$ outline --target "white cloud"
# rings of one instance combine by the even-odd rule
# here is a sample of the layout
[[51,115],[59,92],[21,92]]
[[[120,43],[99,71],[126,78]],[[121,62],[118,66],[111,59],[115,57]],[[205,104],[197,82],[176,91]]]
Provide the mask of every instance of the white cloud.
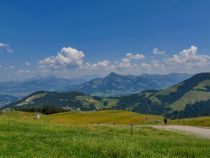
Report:
[[0,49],[4,50],[5,52],[12,53],[13,51],[10,46],[10,44],[0,43]]
[[119,65],[117,61],[118,66],[117,64],[117,66],[120,68],[126,68],[127,66],[127,68],[132,66],[130,60],[131,59],[126,58],[122,58],[120,62],[119,61]]
[[[133,74],[138,75],[144,73],[166,74],[167,73],[180,72],[195,73],[205,71],[210,71],[210,56],[206,55],[202,55],[198,53],[198,47],[192,46],[189,48],[181,51],[169,57],[165,56],[162,58],[154,58],[150,60],[135,60],[138,59],[142,59],[146,57],[141,54],[135,54],[129,53],[125,54],[125,57],[119,60],[112,61],[106,60],[101,60],[94,63],[87,62],[83,62],[84,58],[84,53],[75,49],[70,47],[66,48],[62,48],[62,50],[55,56],[49,57],[42,60],[39,63],[42,69],[40,70],[44,73],[50,74],[54,73],[61,74],[63,73],[72,75],[75,74],[83,76],[88,75],[94,74],[95,75],[99,75],[106,74],[112,71],[124,74]],[[156,54],[163,54],[166,52],[155,49]]]
[[166,58],[166,63],[168,67],[171,71],[180,71],[195,72],[209,71],[210,69],[210,56],[206,55],[199,55],[198,52],[198,48],[194,46],[192,46],[188,49],[185,49],[177,54],[173,55],[173,56],[167,59]]
[[31,66],[31,63],[27,61],[24,63],[26,66]]
[[0,65],[0,69],[1,68],[4,70],[10,70],[15,69],[15,66],[13,65]]
[[12,65],[11,66],[10,64],[9,69],[14,69],[16,67]]
[[31,70],[27,69],[20,69],[18,70],[17,70],[16,74],[19,75],[21,75],[26,74],[31,72]]
[[142,59],[146,57],[142,54],[140,54],[136,53],[138,54],[128,53],[126,54],[127,58],[132,59]]
[[[198,48],[194,46],[191,46],[190,48],[182,50],[182,51],[167,58],[149,60],[146,62],[135,62],[127,58],[123,58],[120,62],[117,63],[118,71],[123,71],[119,69],[122,68],[124,72],[136,74],[145,73],[161,73],[159,74],[166,73],[180,72],[187,73],[196,73],[206,71],[210,71],[210,56],[206,55],[202,55],[198,53]],[[162,54],[164,53],[160,53],[158,54]],[[155,50],[158,51],[160,50]]]
[[103,61],[99,61],[96,63],[91,64],[89,63],[84,64],[81,68],[84,69],[91,70],[95,70],[93,71],[97,70],[101,71],[102,69],[102,71],[109,70],[114,70],[115,69],[115,65],[113,65],[110,61],[106,60],[101,60]]
[[82,65],[84,56],[84,54],[83,52],[78,50],[74,48],[68,47],[63,47],[60,52],[58,52],[56,56],[54,56],[48,57],[44,59],[39,61],[39,65],[40,64],[42,68],[50,68],[57,69],[69,67],[74,68],[79,66]]
[[154,48],[153,50],[153,54],[156,55],[161,55],[165,54],[165,51],[162,51],[157,48]]

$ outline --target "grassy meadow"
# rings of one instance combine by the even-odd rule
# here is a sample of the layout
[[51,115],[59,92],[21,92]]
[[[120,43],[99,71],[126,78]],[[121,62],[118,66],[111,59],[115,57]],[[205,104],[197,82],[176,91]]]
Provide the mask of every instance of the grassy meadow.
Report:
[[[133,126],[133,135],[131,136],[129,123],[136,121],[136,124],[147,124],[152,123],[157,124],[162,118],[158,116],[146,115],[142,115],[130,112],[120,111],[102,111],[98,112],[76,113],[63,113],[51,115],[42,115],[39,120],[35,119],[35,113],[13,112],[6,112],[0,115],[0,158],[26,158],[30,157],[43,158],[111,158],[138,158],[136,157],[145,158],[208,158],[210,154],[210,140],[202,139],[191,136],[173,132],[160,130],[142,126]],[[116,125],[108,126],[98,125],[99,121],[102,124],[112,124],[116,121]]]
[[35,113],[29,113],[25,112],[13,111],[3,113],[1,117],[2,119],[17,120],[26,122],[43,123],[57,124],[68,125],[78,125],[97,124],[109,124],[107,125],[114,124],[120,124],[118,125],[126,124],[128,125],[132,123],[133,124],[139,125],[154,124],[159,124],[163,121],[161,116],[153,115],[145,115],[127,111],[115,110],[105,110],[103,111],[83,112],[67,112],[48,115],[41,115],[41,117],[38,121],[36,118]]
[[169,123],[170,124],[182,125],[197,126],[206,127],[210,127],[210,117],[197,117],[195,118],[190,118],[182,119],[170,120]]

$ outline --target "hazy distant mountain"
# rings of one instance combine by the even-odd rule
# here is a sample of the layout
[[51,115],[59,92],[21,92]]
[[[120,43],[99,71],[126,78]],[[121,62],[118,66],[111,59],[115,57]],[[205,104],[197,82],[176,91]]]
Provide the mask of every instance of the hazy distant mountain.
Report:
[[2,94],[17,96],[22,97],[37,91],[67,91],[65,92],[72,91],[79,91],[88,94],[98,96],[117,96],[140,92],[141,91],[151,89],[161,89],[170,86],[183,80],[191,76],[192,75],[186,74],[180,74],[158,75],[147,75],[135,76],[129,75],[125,76],[114,73],[110,73],[107,77],[101,78],[93,79],[94,76],[87,76],[80,78],[64,79],[58,78],[54,76],[50,76],[46,77],[38,76],[32,79],[21,81],[0,82],[1,95]]
[[[54,76],[50,76],[48,77],[37,77],[29,80],[23,81],[18,81],[4,82],[0,82],[1,95],[2,94],[7,94],[17,96],[25,96],[36,91],[44,90],[49,91],[59,91],[64,89],[64,87],[71,86],[74,84],[77,84],[72,81],[73,80],[61,79]],[[78,85],[78,82],[77,83]]]
[[8,104],[12,102],[14,102],[19,98],[9,95],[4,95],[0,94],[0,107],[1,107]]
[[162,89],[171,86],[188,78],[192,76],[193,75],[188,74],[174,73],[166,75],[154,75],[144,74],[139,76],[129,75],[121,75],[112,72],[107,76],[104,78],[98,78],[82,84],[73,87],[68,90],[70,90],[79,91],[90,95],[97,96],[117,96],[126,95],[139,92],[150,89]]

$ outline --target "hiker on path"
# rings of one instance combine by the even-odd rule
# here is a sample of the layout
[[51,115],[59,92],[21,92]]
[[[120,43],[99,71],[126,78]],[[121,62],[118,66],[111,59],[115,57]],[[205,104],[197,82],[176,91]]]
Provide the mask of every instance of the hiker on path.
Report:
[[167,118],[165,116],[164,121],[164,125],[166,126],[168,122]]

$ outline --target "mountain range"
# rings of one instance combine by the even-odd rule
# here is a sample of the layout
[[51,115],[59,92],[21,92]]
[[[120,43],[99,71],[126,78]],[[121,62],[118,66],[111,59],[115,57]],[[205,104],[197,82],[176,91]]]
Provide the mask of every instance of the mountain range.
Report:
[[23,81],[16,81],[0,82],[0,87],[1,91],[0,94],[12,95],[14,96],[23,97],[37,91],[42,91],[40,90],[47,91],[63,91],[66,87],[70,87],[87,81],[88,80],[93,78],[91,77],[82,78],[78,78],[68,79],[58,78],[54,76],[45,76],[47,77],[39,76],[34,77],[34,78]]
[[74,86],[69,89],[69,91],[77,91],[82,92],[86,94],[88,94],[92,96],[104,96],[108,97],[113,96],[119,96],[131,94],[140,92],[146,90],[153,89],[157,90],[166,88],[182,81],[192,76],[193,75],[181,73],[174,73],[165,75],[145,74],[139,76],[129,75],[122,75],[112,72],[107,76],[103,78],[98,78],[79,85]]
[[167,75],[151,75],[145,74],[140,76],[126,75],[120,75],[112,72],[107,76],[103,78],[91,79],[97,76],[87,76],[83,78],[64,79],[53,76],[41,77],[43,76],[38,76],[34,78],[23,81],[16,81],[0,82],[0,90],[1,88],[0,97],[0,106],[8,104],[18,99],[26,96],[37,91],[51,91],[64,92],[75,91],[82,92],[89,95],[96,96],[120,96],[140,92],[143,90],[154,89],[161,89],[169,86],[179,82],[191,76],[190,74],[180,74],[176,73]]
[[180,74],[176,73],[165,75],[152,75],[146,74],[138,76],[128,75],[120,75],[112,72],[107,76],[103,78],[99,78],[87,81],[93,77],[87,76],[83,78],[67,79],[58,78],[54,76],[43,77],[39,76],[28,80],[22,81],[18,81],[0,82],[0,87],[1,91],[0,94],[17,96],[19,97],[23,97],[37,91],[61,91],[65,92],[74,91],[82,92],[94,96],[117,96],[126,95],[139,92],[150,89],[162,89],[170,86],[190,77],[193,75],[187,74]]
[[8,106],[4,108],[13,108],[19,110],[23,110],[27,111],[34,110],[38,108],[42,108],[46,106],[58,107],[64,109],[74,111],[88,111],[92,110],[113,109],[120,109],[132,111],[142,113],[149,114],[153,114],[164,115],[172,118],[181,117],[189,117],[210,115],[210,73],[201,73],[193,76],[192,77],[170,87],[162,90],[147,90],[136,94],[132,94],[127,96],[115,97],[96,97],[90,96],[80,92],[58,93],[60,92],[48,92],[42,91],[34,93],[18,101],[8,105]]
[[14,102],[19,98],[14,96],[8,95],[4,95],[0,94],[0,108],[4,106],[5,105],[10,104],[8,103]]

